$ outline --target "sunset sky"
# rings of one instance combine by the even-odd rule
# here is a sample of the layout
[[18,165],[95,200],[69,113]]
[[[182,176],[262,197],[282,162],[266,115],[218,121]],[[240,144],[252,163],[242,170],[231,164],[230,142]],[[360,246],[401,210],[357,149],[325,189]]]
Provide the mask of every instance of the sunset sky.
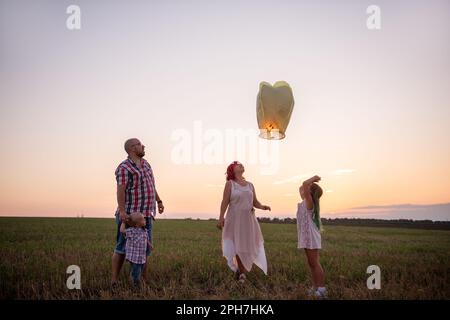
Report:
[[[450,220],[450,1],[444,1],[199,1],[38,1],[0,0],[0,215],[113,217],[116,206],[114,170],[126,156],[122,145],[127,138],[138,137],[146,147],[146,158],[153,167],[158,191],[165,204],[166,212],[161,218],[218,218],[225,178],[224,173],[229,162],[236,159],[244,163],[246,179],[254,183],[259,201],[272,207],[272,213],[258,211],[259,216],[295,217],[299,183],[317,173],[325,192],[321,203],[324,217],[363,217]],[[276,142],[257,139],[256,98],[261,80],[273,83],[279,80],[287,81],[293,89],[295,105],[285,139]],[[244,157],[223,142],[233,133],[253,130],[255,139],[250,138]],[[179,132],[190,139],[191,162],[178,163],[173,153],[180,145]],[[68,30],[66,8],[73,3],[81,8],[81,30]],[[366,25],[368,6],[374,4],[381,8],[381,30],[369,30]],[[214,145],[223,152],[211,163],[205,155]],[[276,168],[264,175],[263,152]],[[258,157],[253,152],[257,142]]]

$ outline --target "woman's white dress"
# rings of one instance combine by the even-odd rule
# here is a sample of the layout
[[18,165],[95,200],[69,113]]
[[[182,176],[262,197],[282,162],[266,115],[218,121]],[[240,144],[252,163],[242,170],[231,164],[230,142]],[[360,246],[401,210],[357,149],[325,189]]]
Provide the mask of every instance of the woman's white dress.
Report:
[[222,233],[222,245],[223,255],[227,260],[228,266],[235,272],[238,268],[237,262],[235,256],[238,255],[243,265],[247,271],[251,270],[253,263],[260,268],[267,275],[267,263],[264,246],[264,242],[260,227],[253,209],[253,186],[249,181],[244,187],[231,179],[231,193],[229,206],[225,218],[224,227]]

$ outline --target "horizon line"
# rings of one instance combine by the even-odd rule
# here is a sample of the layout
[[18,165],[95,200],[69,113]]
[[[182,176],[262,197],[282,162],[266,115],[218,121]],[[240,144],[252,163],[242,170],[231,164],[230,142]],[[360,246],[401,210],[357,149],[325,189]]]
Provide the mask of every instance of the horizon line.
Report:
[[[0,219],[5,218],[31,218],[38,219],[42,218],[59,219],[110,219],[115,220],[114,216],[109,217],[105,216],[42,216],[38,216],[0,215]],[[406,220],[418,222],[421,221],[432,221],[433,223],[440,222],[450,222],[450,220],[441,220],[425,219],[403,218],[375,218],[353,217],[342,217],[341,216],[332,218],[328,217],[321,217],[322,219],[333,220],[342,219],[365,220],[372,220],[393,221],[397,221]],[[158,218],[155,220],[201,220],[203,221],[218,220],[217,218],[195,217],[176,217],[172,218]],[[256,218],[263,219],[268,219],[272,220],[277,219],[281,220],[288,219],[296,219],[296,217],[276,217],[264,216],[260,216]]]

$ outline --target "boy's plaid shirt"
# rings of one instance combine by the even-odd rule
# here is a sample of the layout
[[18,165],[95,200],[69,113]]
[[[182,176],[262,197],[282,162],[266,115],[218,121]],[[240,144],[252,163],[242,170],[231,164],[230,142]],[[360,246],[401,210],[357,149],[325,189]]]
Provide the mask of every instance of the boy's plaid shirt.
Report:
[[[125,210],[128,215],[134,212],[139,212],[143,214],[147,217],[156,215],[156,196],[155,181],[152,169],[149,163],[144,159],[141,160],[141,170],[130,158],[126,158],[117,168],[115,172],[117,184],[120,185],[125,185]],[[120,213],[117,207],[116,215]]]
[[125,249],[126,255],[126,260],[136,264],[144,264],[146,261],[146,255],[148,243],[148,234],[145,228],[130,227],[126,229],[126,245]]

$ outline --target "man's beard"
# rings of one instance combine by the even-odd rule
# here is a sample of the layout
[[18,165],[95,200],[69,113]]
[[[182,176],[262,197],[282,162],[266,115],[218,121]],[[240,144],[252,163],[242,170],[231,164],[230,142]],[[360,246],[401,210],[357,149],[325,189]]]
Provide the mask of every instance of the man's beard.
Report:
[[145,151],[140,152],[142,153],[137,154],[138,157],[143,158],[145,155]]

